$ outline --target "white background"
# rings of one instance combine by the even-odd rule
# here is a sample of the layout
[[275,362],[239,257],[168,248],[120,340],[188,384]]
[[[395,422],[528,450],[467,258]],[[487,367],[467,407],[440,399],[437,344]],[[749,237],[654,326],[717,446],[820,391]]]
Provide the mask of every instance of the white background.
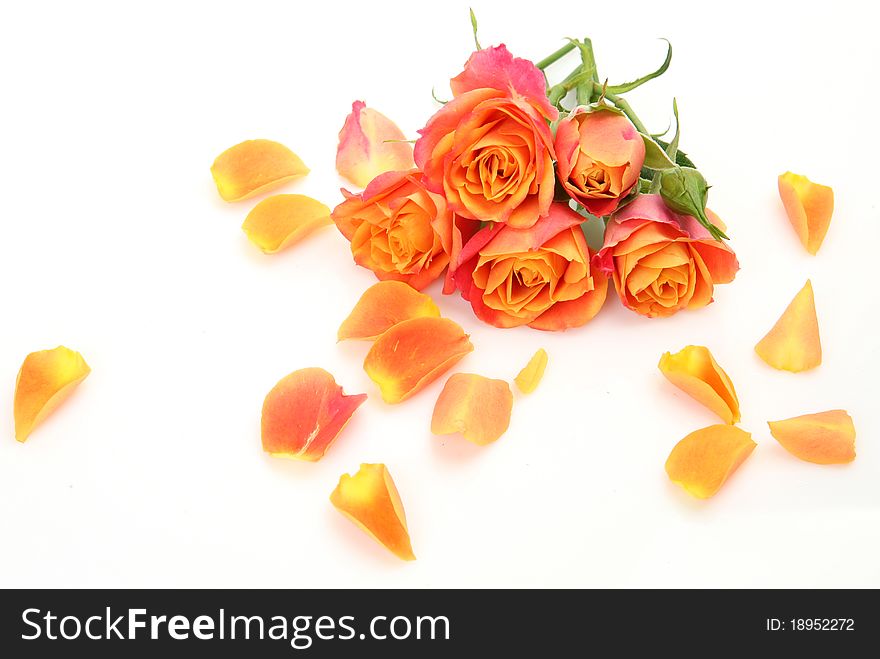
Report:
[[[374,277],[353,264],[346,242],[333,226],[279,255],[263,256],[239,228],[254,200],[228,205],[219,199],[208,170],[215,156],[238,141],[265,136],[293,147],[313,172],[283,191],[311,194],[333,207],[340,199],[334,161],[337,133],[353,99],[365,99],[413,136],[435,109],[431,88],[442,98],[472,48],[466,4],[457,2],[7,3],[0,19],[0,219],[0,512],[0,586],[732,586],[880,586],[880,455],[878,397],[877,186],[878,16],[868,3],[669,4],[628,2],[524,3],[474,1],[484,46],[504,41],[516,55],[538,59],[561,45],[563,36],[592,36],[601,74],[618,83],[657,68],[669,37],[675,57],[667,75],[630,95],[649,128],[663,130],[677,95],[683,124],[682,143],[713,184],[710,204],[727,223],[743,269],[707,309],[656,322],[635,316],[612,299],[591,325],[559,335],[482,326],[459,297],[438,298],[443,312],[463,325],[477,348],[457,369],[511,379],[539,346],[551,356],[545,379],[534,395],[517,397],[510,430],[497,444],[482,448],[429,433],[430,416],[442,379],[408,402],[387,407],[361,368],[366,343],[335,344],[335,329]],[[708,345],[736,384],[747,428],[759,447],[713,500],[696,501],[668,481],[663,466],[671,447],[687,433],[719,420],[664,380],[656,366],[661,353],[690,343]],[[259,428],[262,397],[287,372],[315,364],[330,370],[349,393],[371,394],[321,463],[272,459],[261,451]],[[340,475],[362,462],[386,462],[401,492],[418,561],[404,564],[344,519],[327,500]],[[12,403],[15,375],[26,353],[62,344],[82,352],[94,371],[72,398],[22,445],[13,440]],[[821,368],[795,375],[767,368],[752,349],[809,276],[814,283],[824,353]],[[857,426],[857,460],[846,466],[812,466],[786,453],[769,435],[765,421],[834,408],[849,409]],[[832,225],[818,257],[806,254],[783,214],[775,177],[788,168],[834,187],[837,202]],[[574,62],[551,68],[553,79],[564,77]]]

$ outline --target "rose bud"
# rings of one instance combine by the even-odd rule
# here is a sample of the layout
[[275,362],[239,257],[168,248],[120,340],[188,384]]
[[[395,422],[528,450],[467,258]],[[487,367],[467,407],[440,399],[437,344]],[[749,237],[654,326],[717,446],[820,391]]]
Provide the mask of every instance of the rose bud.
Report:
[[598,216],[608,215],[613,212],[638,183],[640,173],[645,157],[645,147],[642,137],[627,117],[611,109],[589,109],[580,106],[558,124],[555,141],[555,149],[557,156],[557,173],[562,187],[591,214]]

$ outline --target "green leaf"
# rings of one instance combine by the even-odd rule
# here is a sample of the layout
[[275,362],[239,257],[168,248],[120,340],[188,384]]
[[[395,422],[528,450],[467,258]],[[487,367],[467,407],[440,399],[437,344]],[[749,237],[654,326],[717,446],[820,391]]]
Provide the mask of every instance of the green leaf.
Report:
[[668,156],[665,151],[665,147],[661,147],[659,141],[643,133],[640,133],[645,145],[646,152],[645,156],[644,167],[654,170],[663,170],[672,169],[677,166]]
[[[684,167],[688,167],[696,169],[696,166],[686,153],[680,150],[678,150],[676,154],[676,164]],[[669,147],[669,143],[659,138],[654,138],[655,141],[665,150]]]
[[656,78],[663,74],[668,68],[670,64],[672,56],[672,49],[671,44],[668,39],[663,39],[667,44],[668,48],[665,60],[657,70],[634,81],[618,85],[609,86],[608,91],[614,94],[624,93],[632,90],[651,80]]

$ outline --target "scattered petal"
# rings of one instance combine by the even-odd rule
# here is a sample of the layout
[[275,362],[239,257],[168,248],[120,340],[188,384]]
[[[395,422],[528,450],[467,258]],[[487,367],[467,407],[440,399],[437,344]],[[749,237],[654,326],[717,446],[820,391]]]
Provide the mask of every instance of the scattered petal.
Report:
[[294,372],[281,379],[266,396],[263,404],[261,425],[263,449],[270,454],[315,462],[320,459],[360,405],[367,399],[366,394],[346,395],[330,373],[320,368],[305,368]]
[[408,532],[405,514],[397,489],[389,472],[384,464],[366,464],[361,464],[359,471],[353,476],[346,474],[342,475],[337,486],[330,496],[331,503],[343,514],[402,560],[410,561],[415,559]]
[[667,352],[662,355],[658,367],[665,377],[677,387],[716,413],[725,423],[732,424],[740,420],[739,402],[733,385],[727,374],[716,362],[707,347],[690,345],[673,355]]
[[20,442],[24,442],[36,426],[72,394],[77,385],[87,377],[91,370],[79,353],[62,346],[52,349],[30,353],[25,359],[18,374],[14,397],[15,437]]
[[506,381],[486,378],[480,375],[465,373],[456,373],[448,379],[435,405],[431,425],[432,434],[445,435],[460,433],[469,441],[479,445],[486,445],[499,439],[509,427],[513,401],[512,391]]
[[691,433],[681,440],[673,449],[666,463],[666,470],[670,479],[681,486],[689,493],[698,498],[709,498],[717,492],[728,478],[752,452],[756,445],[749,433],[732,425],[718,424],[701,429]]
[[779,370],[799,372],[813,368],[821,364],[822,354],[813,290],[809,279],[798,293],[773,327],[755,347],[757,354],[769,365]]
[[415,318],[440,316],[439,308],[429,296],[419,292],[406,283],[392,280],[378,282],[366,290],[349,315],[343,322],[338,331],[338,340],[355,339],[373,340],[398,323]]
[[364,368],[369,377],[380,387],[383,400],[388,403],[398,403],[408,398],[436,379],[473,349],[468,336],[456,322],[444,318],[424,317],[404,321],[393,326],[379,337],[368,352],[364,362]]
[[820,248],[829,227],[833,211],[834,197],[832,188],[811,182],[807,177],[787,172],[778,177],[778,190],[788,217],[802,244],[810,254],[815,255]]
[[347,117],[340,133],[336,159],[337,172],[358,187],[366,188],[370,181],[380,174],[396,170],[408,170],[414,167],[413,148],[396,124],[378,111],[366,107],[363,101],[355,101],[352,105],[352,111]]
[[279,194],[267,198],[258,203],[247,216],[242,227],[251,242],[267,254],[275,253],[297,242],[319,227],[332,224],[329,208],[322,203],[305,195],[293,194]]
[[768,422],[771,434],[785,449],[800,459],[818,464],[840,464],[852,462],[855,458],[855,441],[856,433],[852,419],[845,410],[832,410],[824,412],[804,415],[780,421]]
[[279,186],[296,177],[305,175],[310,171],[298,156],[282,144],[269,140],[257,139],[243,142],[228,149],[218,156],[211,167],[211,172],[220,195],[225,201],[237,201]]
[[515,384],[522,393],[527,394],[532,393],[538,386],[543,376],[548,360],[548,356],[545,350],[541,348],[532,356],[528,363],[519,373],[514,380]]

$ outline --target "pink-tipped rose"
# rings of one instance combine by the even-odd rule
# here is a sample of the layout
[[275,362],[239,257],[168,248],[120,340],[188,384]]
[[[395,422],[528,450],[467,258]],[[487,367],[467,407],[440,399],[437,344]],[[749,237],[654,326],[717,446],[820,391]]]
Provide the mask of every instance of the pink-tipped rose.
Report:
[[[611,276],[619,297],[625,306],[646,317],[667,317],[682,309],[695,309],[708,305],[712,300],[714,285],[728,283],[733,280],[739,267],[735,254],[725,243],[714,239],[694,217],[677,214],[668,209],[660,196],[655,194],[642,194],[611,216],[606,228],[603,247],[593,259],[593,265]],[[714,224],[724,226],[715,214],[707,209],[706,213]]]
[[544,75],[528,60],[513,57],[503,45],[476,51],[468,61],[463,72],[450,81],[454,98],[435,114],[420,132],[421,137],[416,143],[414,156],[430,190],[445,197],[453,211],[464,218],[508,224],[515,227],[529,227],[548,213],[554,195],[553,140],[548,121],[556,118],[557,113],[546,97]]
[[591,110],[580,107],[558,123],[555,141],[555,147],[559,180],[566,191],[593,215],[603,216],[613,212],[638,182],[640,173],[645,157],[645,145],[640,135],[628,118],[612,110],[595,109]]

